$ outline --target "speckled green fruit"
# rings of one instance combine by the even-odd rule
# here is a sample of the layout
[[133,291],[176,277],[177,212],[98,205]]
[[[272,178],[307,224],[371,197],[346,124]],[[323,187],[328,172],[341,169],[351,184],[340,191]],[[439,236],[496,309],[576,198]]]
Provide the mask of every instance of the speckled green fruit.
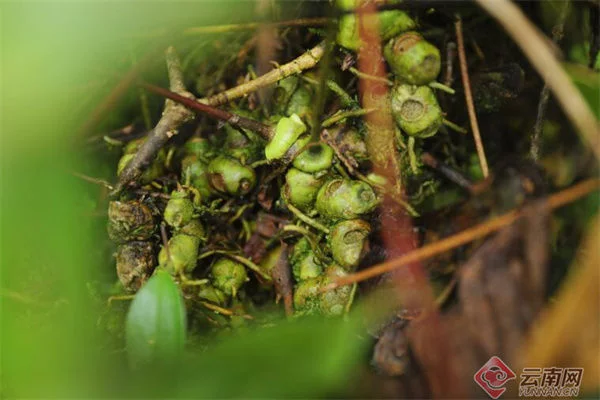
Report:
[[324,177],[318,179],[315,175],[303,172],[295,168],[290,168],[286,174],[286,184],[284,188],[285,194],[289,202],[302,210],[306,210],[312,207],[318,192],[324,182]]
[[323,216],[332,220],[349,219],[353,219],[373,211],[377,206],[379,201],[371,186],[364,182],[339,178],[329,181],[322,186],[317,195],[315,206],[318,212]]
[[222,193],[227,193],[236,196],[241,196],[250,192],[254,187],[256,183],[256,175],[254,171],[251,167],[241,164],[237,159],[226,156],[219,156],[211,161],[208,167],[209,181],[214,189]]
[[323,269],[320,263],[316,259],[307,239],[303,237],[294,246],[290,254],[289,259],[292,269],[294,277],[298,282],[319,276]]
[[107,228],[110,239],[117,243],[122,243],[139,240],[146,240],[150,238],[155,231],[155,224],[152,212],[148,206],[138,201],[128,201],[124,202],[116,201],[110,201],[108,211],[108,223]]
[[274,160],[283,158],[288,152],[304,132],[306,132],[307,127],[297,114],[293,114],[289,117],[284,117],[280,119],[276,126],[274,136],[265,148],[265,155],[267,160]]
[[428,42],[418,32],[407,32],[389,40],[384,49],[384,56],[397,80],[406,83],[416,85],[424,85],[436,79],[441,69],[441,62],[439,50],[435,46]]
[[[377,13],[379,25],[380,37],[382,41],[389,39],[402,32],[416,28],[414,20],[409,17],[405,12],[398,10],[387,10]],[[358,20],[356,14],[346,14],[340,17],[338,25],[338,30],[336,38],[338,44],[350,50],[356,51],[362,46],[362,42],[360,38]]]
[[177,275],[182,272],[190,272],[196,267],[199,247],[201,240],[195,237],[183,234],[175,234],[168,242],[168,252],[166,247],[164,247],[160,250],[158,258],[159,264],[166,270],[173,275]]
[[332,166],[334,153],[331,147],[322,143],[314,143],[307,146],[305,150],[303,151],[294,159],[293,166],[301,171],[308,173],[314,173],[326,170]]
[[221,258],[212,265],[211,272],[211,281],[214,287],[220,290],[228,296],[235,296],[236,294],[242,286],[248,279],[245,267],[241,264],[227,258]]
[[227,300],[227,296],[220,290],[216,288],[212,285],[205,285],[200,288],[198,293],[198,297],[205,300],[218,305],[224,305]]
[[199,218],[194,218],[186,224],[181,227],[177,232],[186,235],[195,237],[202,240],[206,240],[206,233],[203,224]]
[[358,219],[339,222],[333,226],[329,235],[328,240],[334,260],[343,268],[348,271],[355,269],[359,264],[367,246],[368,242],[368,236],[372,230],[368,222]]
[[319,277],[315,277],[301,281],[295,286],[293,298],[294,308],[295,313],[299,315],[310,315],[319,313],[319,291],[323,280]]
[[[321,313],[326,316],[339,316],[343,315],[352,293],[352,285],[345,285],[333,290],[326,291],[320,294],[319,299],[319,309]],[[334,264],[326,268],[323,275],[321,278],[321,285],[324,287],[333,282],[333,281],[346,275],[344,269]]]
[[163,218],[168,225],[176,229],[180,228],[191,221],[194,213],[194,206],[186,191],[173,191],[164,211]]
[[213,194],[213,189],[210,184],[208,177],[208,165],[193,154],[185,157],[182,161],[182,169],[181,180],[182,184],[192,187],[197,190],[201,197],[201,201],[204,202],[208,200]]
[[407,135],[422,138],[430,137],[436,134],[443,122],[443,115],[436,98],[433,90],[426,86],[418,86],[399,84],[392,89],[392,113],[398,125]]
[[119,246],[115,255],[117,275],[124,288],[128,291],[136,292],[148,279],[151,276],[156,264],[154,248],[151,242],[137,241],[133,241]]

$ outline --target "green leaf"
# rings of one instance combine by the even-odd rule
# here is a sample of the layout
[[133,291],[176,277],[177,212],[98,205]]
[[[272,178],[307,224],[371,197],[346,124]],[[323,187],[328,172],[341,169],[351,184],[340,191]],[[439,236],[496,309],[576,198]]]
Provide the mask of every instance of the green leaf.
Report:
[[570,63],[565,63],[563,65],[567,73],[578,88],[594,113],[598,119],[600,117],[600,73],[599,73],[584,66]]
[[178,287],[167,272],[160,270],[154,274],[135,296],[128,313],[126,324],[126,343],[130,364],[135,367],[159,364],[164,365],[172,365],[181,355],[185,343],[186,331],[186,318],[184,302]]
[[[263,327],[229,336],[222,342],[213,345],[203,352],[192,354],[179,370],[176,377],[170,376],[168,388],[158,383],[151,391],[157,396],[156,387],[165,391],[162,395],[169,397],[196,398],[224,398],[228,397],[283,398],[295,397],[312,398],[330,396],[346,387],[359,369],[357,363],[363,363],[368,342],[360,337],[358,331],[358,319],[349,321],[301,319],[296,321],[284,322],[274,327]],[[148,391],[148,376],[143,384]]]

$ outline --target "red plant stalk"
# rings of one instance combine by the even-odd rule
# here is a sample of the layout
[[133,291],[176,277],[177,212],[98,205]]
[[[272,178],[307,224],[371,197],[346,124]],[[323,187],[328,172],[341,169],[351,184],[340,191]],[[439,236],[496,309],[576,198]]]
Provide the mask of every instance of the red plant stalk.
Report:
[[[418,245],[418,239],[411,218],[390,196],[405,196],[397,182],[397,163],[395,153],[394,123],[388,98],[388,87],[383,80],[367,79],[359,79],[359,90],[363,108],[376,110],[364,116],[368,129],[367,138],[367,147],[374,166],[374,172],[385,177],[397,190],[387,190],[382,206],[381,235],[389,259],[398,257],[415,249]],[[404,309],[421,311],[422,319],[418,322],[420,331],[428,338],[435,339],[430,341],[430,351],[438,355],[439,364],[435,370],[426,371],[432,387],[446,393],[433,393],[438,395],[456,392],[456,381],[452,375],[447,362],[450,353],[444,340],[443,328],[432,291],[421,263],[415,262],[393,272],[389,276],[393,281],[398,291],[399,299]],[[374,2],[362,0],[357,12],[360,38],[362,42],[358,54],[358,67],[361,72],[381,78],[387,78],[385,65],[383,61],[378,19]]]

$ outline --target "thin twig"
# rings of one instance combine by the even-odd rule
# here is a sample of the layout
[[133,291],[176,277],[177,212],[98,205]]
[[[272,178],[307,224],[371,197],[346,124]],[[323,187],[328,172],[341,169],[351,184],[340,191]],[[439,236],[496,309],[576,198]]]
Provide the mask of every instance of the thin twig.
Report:
[[[527,208],[520,210],[514,210],[462,231],[449,237],[424,246],[401,256],[339,279],[325,287],[322,291],[334,290],[338,287],[366,280],[402,267],[415,262],[421,262],[448,251],[493,233],[511,224],[527,212]],[[589,179],[550,196],[542,200],[549,209],[554,209],[570,203],[600,188],[600,179]]]
[[336,113],[322,122],[321,125],[324,129],[325,128],[329,127],[346,118],[363,116],[369,113],[374,111],[376,109],[370,108],[372,109],[367,109],[357,108],[359,109],[344,110]]
[[463,86],[470,122],[481,168],[484,177],[488,177],[489,173],[487,161],[480,133],[472,95],[467,62],[464,45],[464,41],[462,29],[462,21],[459,17],[455,23],[455,28],[457,39],[459,60]]
[[478,4],[500,23],[519,46],[553,92],[568,118],[577,129],[591,148],[598,160],[600,160],[600,125],[583,97],[560,64],[544,36],[511,0],[476,0]]
[[371,80],[371,81],[383,83],[389,86],[393,86],[394,82],[386,78],[369,74],[364,72],[362,72],[357,69],[351,66],[348,70],[356,76],[361,79]]
[[159,94],[184,106],[200,113],[206,114],[214,118],[225,122],[236,127],[250,130],[259,134],[264,138],[268,140],[273,136],[273,130],[270,126],[255,120],[243,117],[233,113],[223,110],[198,102],[193,99],[145,82],[140,82],[141,86],[155,93]]
[[275,27],[273,28],[286,27],[293,27],[314,26],[325,25],[331,20],[328,18],[320,17],[318,18],[302,18],[291,20],[279,21],[270,23],[258,22],[254,22],[239,24],[231,24],[208,26],[187,28],[183,32],[184,35],[223,33],[256,29],[262,26]]
[[301,211],[290,203],[283,195],[287,208],[300,220],[310,226],[325,233],[325,234],[329,234],[330,232],[328,228],[321,224],[317,221],[311,218],[306,215]]
[[[531,139],[530,150],[530,155],[532,159],[536,161],[539,159],[540,141],[543,124],[549,98],[549,85],[545,82],[540,95],[540,99],[538,104],[537,115]],[[552,31],[552,39],[557,45],[562,38],[564,33],[564,26],[569,7],[570,1],[566,0],[561,11],[558,22],[554,27]]]
[[324,54],[326,46],[325,42],[320,42],[318,45],[302,54],[297,58],[255,79],[207,98],[198,99],[199,102],[212,106],[217,106],[225,104],[235,99],[246,95],[259,89],[273,84],[289,76],[300,73],[315,66],[320,60]]
[[[159,151],[170,138],[177,133],[177,129],[183,124],[193,119],[196,115],[185,107],[176,103],[167,100],[165,104],[164,111],[159,121],[147,139],[136,153],[134,158],[127,165],[119,177],[119,180],[112,194],[114,195],[120,192],[125,186],[139,178],[148,165],[152,162]],[[192,96],[185,88],[179,57],[173,47],[169,47],[166,51],[166,60],[171,90],[183,96]]]
[[113,186],[108,182],[104,180],[97,178],[92,177],[76,172],[72,171],[72,175],[88,182],[101,185],[111,190],[113,189]]

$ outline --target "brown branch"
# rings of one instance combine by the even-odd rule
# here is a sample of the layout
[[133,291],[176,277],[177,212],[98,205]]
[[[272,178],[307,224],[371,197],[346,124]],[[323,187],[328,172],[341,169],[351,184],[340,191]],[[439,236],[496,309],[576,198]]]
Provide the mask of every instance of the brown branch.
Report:
[[545,37],[514,3],[509,0],[476,0],[478,4],[500,23],[519,46],[540,75],[548,85],[558,100],[567,116],[591,148],[598,160],[600,160],[600,126],[595,116],[579,91],[561,66]]
[[459,17],[455,24],[455,28],[457,39],[459,61],[466,103],[470,121],[471,128],[473,135],[482,171],[485,178],[489,175],[488,165],[480,133],[472,95],[467,62],[465,51],[463,34],[462,29],[462,21]]
[[[400,268],[415,262],[421,262],[448,251],[493,233],[511,224],[527,212],[527,208],[520,211],[514,210],[465,230],[449,237],[424,246],[404,255],[356,273],[341,278],[324,288],[323,291],[333,290],[341,286],[347,285],[366,280]],[[541,200],[550,209],[558,208],[568,204],[600,188],[600,179],[589,179]]]
[[250,130],[259,134],[264,138],[268,140],[273,136],[273,129],[269,126],[258,121],[243,117],[233,113],[198,102],[193,99],[154,85],[142,82],[139,84],[146,89],[165,97],[187,107],[197,112],[205,114],[211,117],[228,123],[237,127]]
[[[145,169],[154,159],[157,153],[171,137],[177,133],[177,129],[183,124],[193,119],[195,115],[185,107],[171,101],[166,101],[163,113],[161,118],[147,139],[141,146],[134,157],[125,168],[119,177],[118,182],[112,194],[117,195],[125,186],[139,178]],[[179,57],[173,47],[169,47],[166,51],[166,60],[171,90],[183,96],[193,96],[185,90]]]
[[[540,141],[544,118],[549,98],[549,88],[547,83],[544,83],[540,96],[540,101],[539,99],[537,114],[530,145],[530,155],[532,159],[536,161],[539,159]],[[568,12],[570,1],[566,0],[561,11],[558,22],[554,27],[552,31],[552,39],[557,45],[562,38],[564,33],[564,28],[565,22]]]
[[200,102],[212,106],[217,106],[225,104],[237,98],[244,96],[257,90],[275,83],[291,75],[298,74],[307,69],[314,67],[320,60],[324,53],[326,45],[325,42],[321,42],[316,46],[309,50],[290,62],[270,71],[267,73],[253,80],[209,97],[198,100]]

